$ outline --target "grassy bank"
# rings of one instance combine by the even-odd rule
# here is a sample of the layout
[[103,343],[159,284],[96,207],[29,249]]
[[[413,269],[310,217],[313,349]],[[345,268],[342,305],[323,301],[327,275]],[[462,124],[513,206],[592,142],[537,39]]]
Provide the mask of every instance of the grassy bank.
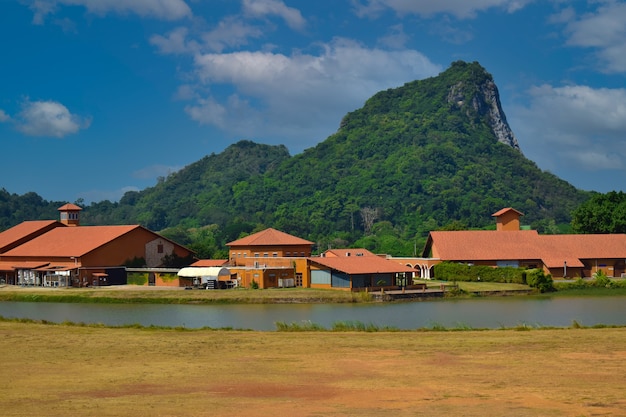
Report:
[[[93,303],[198,304],[243,304],[300,303],[371,303],[373,299],[368,293],[326,289],[290,288],[255,290],[242,288],[231,290],[185,290],[181,288],[173,288],[134,286],[130,285],[124,286],[89,288],[51,288],[8,286],[0,287],[0,301],[49,302]],[[462,293],[452,293],[456,296],[468,295],[475,291],[491,292],[496,291],[509,292],[519,290],[528,290],[529,286],[514,284],[459,282],[458,286]],[[440,281],[423,281],[431,288],[440,288],[442,284],[449,288],[452,283]]]
[[415,415],[518,416],[557,415],[561,416],[624,415],[626,411],[623,388],[626,384],[626,328],[589,329],[495,330],[451,332],[259,332],[80,327],[11,322],[0,322],[0,349],[9,353],[3,361],[3,381],[6,388],[0,396],[0,406],[3,416],[45,415],[50,417],[95,416],[269,416],[282,415],[305,416],[411,416]]
[[25,288],[14,286],[5,286],[0,289],[0,301],[53,302],[96,303],[137,303],[180,304],[226,304],[249,303],[259,304],[270,303],[344,303],[367,302],[372,300],[365,294],[353,293],[345,291],[299,288],[294,288],[259,290],[244,289],[226,290],[186,290],[179,288],[169,289],[165,288],[124,286],[114,287],[86,288],[39,288],[35,287]]
[[[244,289],[208,291],[204,290],[185,290],[181,288],[148,287],[131,285],[125,286],[90,288],[56,288],[24,287],[4,285],[0,287],[0,301],[47,302],[100,303],[186,304],[266,304],[289,303],[363,303],[374,302],[370,294],[336,290],[301,288],[290,288],[258,290]],[[452,282],[429,280],[424,282],[431,288],[440,288],[443,284],[447,289],[447,295],[453,297],[471,297],[477,294],[526,296],[530,288],[526,285],[507,283],[477,282]],[[560,288],[558,283],[556,291],[541,296],[599,296],[626,295],[626,287],[607,288],[599,287],[571,288]],[[458,286],[459,291],[449,291],[453,285]]]

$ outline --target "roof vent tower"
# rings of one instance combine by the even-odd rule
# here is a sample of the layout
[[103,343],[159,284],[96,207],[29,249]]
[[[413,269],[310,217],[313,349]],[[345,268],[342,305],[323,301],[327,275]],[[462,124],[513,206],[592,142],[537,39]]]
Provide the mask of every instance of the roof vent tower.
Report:
[[68,226],[80,226],[80,219],[79,212],[83,209],[76,205],[68,203],[57,209],[60,213],[60,222]]
[[504,208],[491,215],[496,218],[496,231],[520,231],[520,218],[524,214],[512,208]]

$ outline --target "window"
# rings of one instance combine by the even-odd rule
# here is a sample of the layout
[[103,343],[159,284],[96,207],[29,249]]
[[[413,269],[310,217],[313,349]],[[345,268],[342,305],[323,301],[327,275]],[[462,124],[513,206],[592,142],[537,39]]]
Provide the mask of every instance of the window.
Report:
[[277,252],[273,252],[273,257],[278,257],[278,253]]
[[266,257],[268,257],[268,253],[266,251],[263,256]]
[[157,248],[157,252],[160,254],[163,253],[164,248],[163,245],[164,244],[158,244]]

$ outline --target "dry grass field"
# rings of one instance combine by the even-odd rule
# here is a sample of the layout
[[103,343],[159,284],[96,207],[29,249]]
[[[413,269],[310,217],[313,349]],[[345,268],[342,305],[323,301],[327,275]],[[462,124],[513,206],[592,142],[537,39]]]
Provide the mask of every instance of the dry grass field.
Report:
[[134,416],[449,416],[626,416],[626,328],[462,331],[436,332],[257,332],[83,327],[11,322],[0,322],[1,375],[0,414],[4,416]]

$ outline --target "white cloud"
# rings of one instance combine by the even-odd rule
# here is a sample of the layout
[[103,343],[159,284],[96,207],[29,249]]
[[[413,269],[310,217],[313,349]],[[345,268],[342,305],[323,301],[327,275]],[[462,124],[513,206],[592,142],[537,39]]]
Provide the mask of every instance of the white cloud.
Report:
[[260,18],[274,15],[282,18],[289,27],[295,30],[302,30],[307,25],[299,10],[286,6],[282,1],[274,0],[243,0],[243,8],[244,14],[248,16]]
[[565,31],[568,36],[567,45],[591,48],[596,49],[601,68],[605,72],[626,72],[626,2],[601,2],[599,7],[592,13],[585,14],[576,19],[570,12],[569,19]]
[[38,24],[42,24],[48,14],[54,14],[60,6],[81,6],[86,8],[89,13],[100,15],[105,15],[109,13],[128,14],[134,14],[144,17],[148,17],[165,20],[176,20],[192,16],[192,11],[184,0],[30,0],[29,8],[34,12],[33,23]]
[[213,52],[221,52],[227,48],[234,48],[249,44],[247,39],[254,38],[259,38],[264,35],[263,31],[258,27],[250,25],[246,23],[236,16],[229,16],[220,21],[214,29],[202,33],[198,35],[199,41],[193,39],[187,27],[180,27],[168,32],[165,36],[161,35],[153,35],[150,39],[150,43],[156,46],[161,53],[168,54],[191,54],[204,52],[208,51]]
[[460,45],[468,42],[472,40],[474,36],[472,32],[464,29],[448,16],[443,16],[436,24],[432,25],[431,32],[450,43]]
[[356,13],[360,17],[375,17],[387,9],[391,9],[400,15],[414,14],[422,16],[428,17],[438,14],[448,14],[453,15],[460,19],[474,18],[478,12],[484,11],[493,8],[498,8],[506,10],[509,14],[515,12],[535,0],[439,0],[435,1],[419,0],[352,0]]
[[560,163],[565,166],[588,170],[622,169],[626,167],[622,161],[626,160],[626,145],[623,140],[626,135],[626,89],[595,89],[585,86],[568,86],[555,88],[547,84],[530,90],[531,101],[529,106],[514,111],[515,117],[511,122],[515,129],[525,154],[540,165],[552,169]]
[[202,124],[214,125],[222,129],[228,129],[227,116],[227,111],[225,107],[212,98],[199,98],[196,103],[196,105],[186,107],[186,111],[192,119],[197,121]]
[[237,17],[227,17],[219,23],[215,29],[205,33],[201,37],[205,45],[210,51],[221,52],[226,48],[238,47],[247,44],[249,38],[259,38],[263,35],[263,31],[259,28],[248,24],[242,21]]
[[0,109],[0,123],[9,121],[10,120],[10,116],[3,111],[5,110]]
[[404,31],[403,24],[398,24],[390,27],[388,34],[382,37],[378,40],[379,44],[394,49],[404,49],[405,46],[409,39],[409,37]]
[[22,110],[15,120],[17,129],[25,134],[32,136],[36,136],[63,137],[67,135],[75,133],[82,129],[89,127],[91,120],[82,118],[78,116],[71,114],[67,108],[63,104],[52,101],[26,101],[23,105]]
[[[194,58],[198,79],[201,84],[210,84],[213,91],[217,85],[225,85],[236,91],[225,98],[215,94],[198,99],[186,109],[189,115],[200,123],[213,125],[232,133],[254,138],[263,137],[273,137],[277,140],[300,137],[298,146],[315,143],[335,131],[343,115],[363,105],[364,101],[378,91],[413,80],[437,74],[442,69],[414,50],[392,51],[366,48],[354,42],[343,39],[337,39],[330,44],[323,45],[320,55],[294,53],[290,56],[268,52],[236,52],[224,54],[199,54]],[[304,129],[312,133],[316,137],[301,137]]]
[[157,35],[150,36],[150,43],[156,46],[161,53],[168,54],[177,54],[194,53],[200,50],[198,43],[192,40],[188,41],[187,38],[189,30],[185,27],[179,27],[167,33],[167,36]]

